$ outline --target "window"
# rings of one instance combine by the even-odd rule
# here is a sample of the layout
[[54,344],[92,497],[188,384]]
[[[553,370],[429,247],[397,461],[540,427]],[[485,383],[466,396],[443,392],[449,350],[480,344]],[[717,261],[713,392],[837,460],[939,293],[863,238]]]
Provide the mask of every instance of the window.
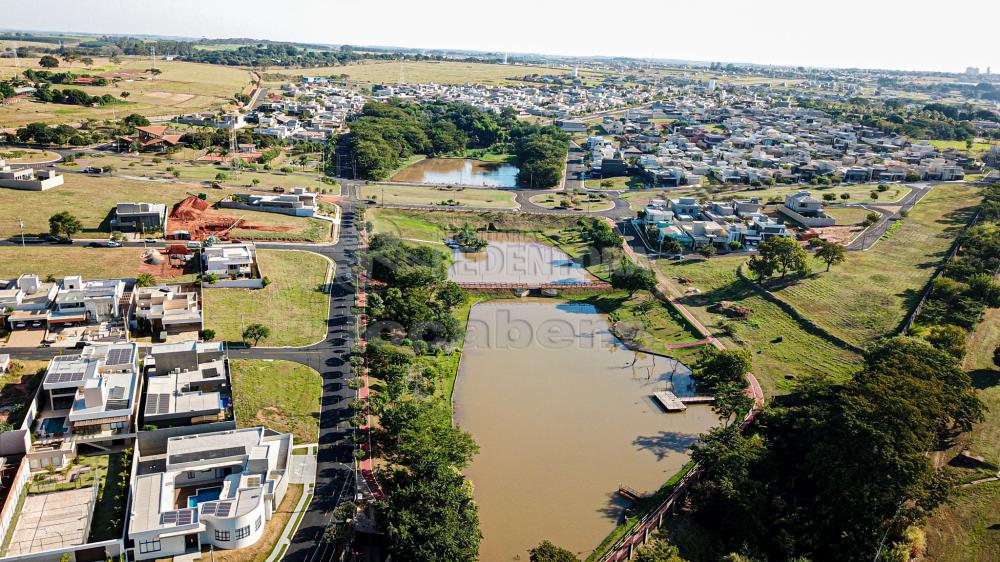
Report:
[[235,539],[238,540],[250,536],[250,526],[248,525],[235,530]]
[[259,516],[256,521],[255,524],[255,530],[260,529],[260,528],[262,524],[262,516]]
[[158,538],[145,541],[138,541],[139,550],[140,554],[144,554],[148,553],[157,552],[161,550],[160,540]]
[[193,471],[189,471],[188,473],[187,471],[187,478],[189,479],[193,479],[197,476],[196,475]]
[[226,530],[220,530],[216,529],[215,532],[215,540],[220,541],[226,542],[230,540],[230,531]]

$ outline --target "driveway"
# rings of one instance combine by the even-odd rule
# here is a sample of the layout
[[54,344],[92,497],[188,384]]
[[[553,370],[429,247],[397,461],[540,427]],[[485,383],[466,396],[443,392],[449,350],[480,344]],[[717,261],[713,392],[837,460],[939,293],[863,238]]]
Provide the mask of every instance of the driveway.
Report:
[[17,330],[13,330],[10,335],[5,347],[15,348],[32,347],[38,347],[41,343],[46,333],[46,329],[21,329]]

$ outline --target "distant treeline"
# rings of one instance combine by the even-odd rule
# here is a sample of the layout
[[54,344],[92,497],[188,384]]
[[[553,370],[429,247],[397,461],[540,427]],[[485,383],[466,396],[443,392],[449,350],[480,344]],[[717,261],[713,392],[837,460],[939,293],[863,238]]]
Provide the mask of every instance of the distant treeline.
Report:
[[385,103],[370,102],[365,105],[361,115],[351,122],[351,132],[342,139],[358,176],[367,179],[385,179],[409,157],[419,154],[434,156],[450,154],[463,155],[466,149],[492,148],[514,154],[519,168],[518,183],[525,186],[546,187],[559,183],[568,147],[568,136],[556,127],[532,125],[517,121],[514,110],[506,109],[499,114],[485,112],[467,104],[440,102],[418,105],[395,99]]
[[1000,116],[993,112],[968,105],[956,105],[937,103],[930,103],[917,106],[907,100],[893,99],[882,102],[856,97],[843,102],[835,102],[803,98],[798,99],[798,105],[822,110],[843,121],[858,123],[879,129],[889,134],[893,133],[907,137],[962,141],[974,139],[978,134],[971,121],[976,120],[985,120],[1000,122]]

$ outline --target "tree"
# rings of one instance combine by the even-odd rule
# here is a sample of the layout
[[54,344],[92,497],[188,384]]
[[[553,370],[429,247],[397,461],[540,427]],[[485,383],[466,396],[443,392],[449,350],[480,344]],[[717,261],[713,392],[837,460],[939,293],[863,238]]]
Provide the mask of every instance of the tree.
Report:
[[89,68],[91,66],[94,64],[94,59],[90,57],[84,57],[80,59],[82,63]]
[[844,246],[833,242],[822,242],[815,254],[817,258],[826,263],[827,267],[828,272],[833,264],[840,264],[846,260],[846,255]]
[[712,404],[712,409],[719,417],[725,426],[729,426],[732,420],[738,420],[747,414],[754,405],[754,399],[747,395],[746,381],[730,381],[718,385],[713,392],[714,400]]
[[39,65],[45,68],[55,68],[59,66],[59,61],[56,57],[49,55],[43,55],[39,61]]
[[579,562],[579,558],[569,551],[556,545],[547,540],[545,540],[529,551],[530,557],[530,562]]
[[614,288],[628,290],[631,296],[636,292],[642,290],[646,290],[650,291],[654,289],[657,282],[655,272],[649,269],[644,268],[634,264],[627,257],[622,256],[619,261],[618,267],[614,268],[611,275],[611,283]]
[[678,254],[682,252],[683,248],[680,242],[674,238],[667,237],[662,240],[660,244],[661,252],[665,252],[669,254]]
[[695,372],[698,383],[713,391],[727,383],[745,383],[745,374],[751,370],[751,357],[749,351],[740,349],[720,350],[710,346],[695,365]]
[[706,258],[712,258],[716,253],[716,249],[713,244],[708,244],[698,249],[699,254]]
[[[150,125],[150,121],[145,116],[136,113],[132,113],[127,116],[123,119],[123,124],[127,126],[132,127],[146,126]],[[122,97],[128,97],[128,92],[122,92]]]
[[256,346],[260,340],[268,338],[271,336],[271,332],[270,328],[261,324],[255,323],[253,324],[247,325],[242,334],[242,338],[244,342],[253,341],[253,345]]
[[49,217],[49,223],[50,233],[54,236],[58,236],[62,235],[69,239],[83,228],[80,221],[67,211],[61,211]]
[[776,272],[780,272],[783,279],[790,270],[800,274],[808,273],[808,254],[797,241],[791,238],[776,237],[759,244],[758,255],[753,257],[748,264],[749,269],[760,279],[765,280]]
[[119,94],[122,99],[126,99],[130,96],[130,92],[128,91],[123,91]]
[[929,343],[936,348],[949,354],[957,360],[961,360],[964,356],[966,352],[966,342],[967,334],[965,330],[958,326],[947,324],[932,326],[926,338]]
[[209,341],[215,338],[216,332],[212,329],[206,329],[199,331],[199,338],[204,341]]
[[154,276],[148,273],[141,273],[136,279],[136,285],[139,287],[148,287],[156,285],[156,280]]
[[680,555],[678,547],[667,542],[664,536],[657,530],[648,542],[637,550],[635,562],[687,562]]

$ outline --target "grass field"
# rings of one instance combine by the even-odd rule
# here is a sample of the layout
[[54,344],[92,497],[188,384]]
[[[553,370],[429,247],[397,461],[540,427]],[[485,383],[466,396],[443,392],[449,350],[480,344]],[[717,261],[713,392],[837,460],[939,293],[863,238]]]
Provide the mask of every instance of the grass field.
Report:
[[261,341],[260,345],[277,346],[300,346],[310,344],[322,338],[327,330],[329,296],[322,290],[327,278],[327,270],[333,265],[321,256],[305,251],[259,250],[258,257],[262,274],[270,278],[271,283],[263,289],[208,289],[203,292],[205,327],[215,330],[217,340],[241,342],[244,326],[254,323],[259,323],[271,328],[271,337]]
[[[88,119],[109,119],[135,113],[151,116],[180,114],[206,110],[215,111],[235,106],[233,96],[244,89],[252,80],[248,70],[233,67],[175,61],[157,61],[156,67],[163,72],[153,80],[149,80],[149,60],[145,57],[124,57],[121,64],[115,65],[106,58],[95,58],[95,65],[89,68],[77,62],[72,65],[61,61],[59,67],[55,70],[123,78],[122,82],[102,87],[78,87],[91,95],[111,94],[120,100],[120,92],[127,91],[131,94],[125,102],[99,107],[89,107],[24,101],[0,108],[0,122],[5,126],[19,126],[34,121],[63,123]],[[15,69],[12,58],[1,58],[0,63],[0,79],[22,73],[27,67],[39,70],[38,59],[20,59],[20,67]]]
[[[397,83],[402,76],[406,83],[422,83],[433,82],[441,84],[453,84],[476,83],[493,84],[510,83],[512,78],[517,78],[530,74],[565,74],[569,72],[569,68],[557,68],[443,61],[406,61],[401,64],[397,61],[367,61],[362,63],[343,66],[273,70],[268,74],[283,74],[287,76],[325,76],[346,74],[351,81],[367,84]],[[591,72],[581,71],[583,77],[600,75]]]
[[[9,279],[24,273],[35,273],[44,279],[49,274],[59,278],[69,275],[81,275],[84,279],[107,278],[136,277],[142,264],[143,248],[91,248],[43,245],[24,249],[17,247],[0,247],[0,278]],[[194,274],[179,276],[172,276],[168,279],[173,282],[190,281],[194,279]]]
[[[642,189],[648,187],[645,181],[641,178],[637,176],[619,176],[617,177],[598,179],[591,179],[585,180],[585,187],[589,189],[612,190],[619,190]],[[611,187],[604,186],[605,182],[611,182]]]
[[828,215],[836,219],[837,226],[856,225],[862,223],[871,211],[860,207],[826,207],[824,212]]
[[60,158],[59,154],[51,151],[25,148],[0,147],[0,159],[5,160],[9,164],[21,164],[51,162]]
[[239,427],[253,427],[262,425],[275,431],[293,434],[297,443],[315,443],[318,438],[322,378],[318,372],[309,367],[291,361],[233,360],[231,366],[236,422]]
[[[82,170],[84,166],[114,166],[116,175],[144,177],[191,183],[217,182],[221,185],[231,187],[254,187],[253,181],[257,179],[259,188],[283,187],[287,190],[296,187],[303,187],[323,194],[336,195],[340,193],[339,185],[332,185],[321,181],[318,175],[291,174],[263,171],[234,171],[225,166],[170,160],[163,157],[162,162],[154,162],[148,157],[124,156],[111,155],[98,157],[88,156],[77,161]],[[220,173],[225,175],[225,179],[216,179]],[[174,170],[178,174],[175,179]]]
[[[967,149],[966,141],[949,140],[927,140],[926,143],[940,150],[954,149],[964,153]],[[991,146],[989,142],[974,141],[971,150],[975,153],[983,153],[989,151]]]
[[783,288],[771,287],[775,294],[792,305],[819,325],[849,342],[862,346],[895,330],[907,312],[915,303],[921,291],[960,231],[971,217],[980,199],[978,189],[962,184],[941,184],[932,190],[909,214],[895,232],[891,232],[868,251],[848,253],[846,262],[827,272],[817,260],[812,263],[814,273],[800,281],[793,281]]
[[[692,314],[724,342],[727,347],[744,347],[753,353],[753,370],[767,395],[784,394],[793,388],[797,379],[806,376],[828,375],[840,380],[854,373],[860,360],[857,354],[837,346],[826,339],[805,331],[801,325],[777,306],[759,295],[737,277],[735,268],[746,258],[740,257],[720,257],[709,260],[688,260],[681,262],[658,262],[657,266],[682,293],[691,287],[700,291],[680,298],[681,303],[688,307]],[[752,310],[752,315],[747,320],[732,320],[708,310],[710,306],[721,301],[729,301]],[[726,325],[732,326],[732,336],[727,336],[723,331]],[[690,280],[690,284],[685,285],[676,281],[678,277]]]
[[410,186],[375,185],[366,185],[361,187],[361,197],[367,199],[372,199],[380,203],[406,205],[439,205],[443,207],[454,206],[507,209],[515,208],[514,194],[510,192],[483,188],[416,187]]
[[[155,182],[108,176],[94,177],[82,174],[68,174],[64,185],[42,192],[0,189],[0,238],[11,238],[20,235],[19,221],[23,221],[25,234],[29,235],[47,233],[49,216],[60,211],[69,211],[82,223],[83,229],[74,238],[107,238],[110,233],[110,221],[114,207],[119,202],[145,202],[166,204],[169,208],[189,195],[204,192],[208,194],[208,203],[214,203],[232,193],[248,193],[247,189],[227,190],[216,190],[176,183]],[[254,211],[219,210],[225,214],[246,217],[249,222],[265,225],[288,227],[293,231],[278,233],[237,229],[231,233],[238,238],[261,239],[276,238],[318,241],[328,239],[330,230],[329,223],[320,220]]]
[[[826,193],[833,193],[837,196],[835,203],[861,203],[872,202],[869,196],[870,192],[877,189],[877,184],[853,184],[855,185],[833,186],[820,188],[816,186],[775,186],[763,188],[752,188],[748,186],[738,186],[734,188],[719,186],[686,187],[671,189],[656,189],[636,191],[623,194],[622,199],[629,201],[631,209],[640,210],[653,198],[675,198],[685,196],[692,196],[712,200],[757,198],[765,202],[769,200],[783,201],[785,196],[804,189],[811,192],[815,197],[820,198]],[[886,191],[879,194],[878,204],[894,203],[904,197],[910,192],[910,188],[900,184],[891,184]],[[845,193],[850,196],[848,200],[841,199],[840,195]]]
[[442,243],[446,235],[445,229],[436,224],[427,221],[420,218],[391,209],[371,209],[366,216],[367,220],[371,221],[376,233],[385,233],[394,234],[402,238]]
[[530,200],[533,204],[550,209],[558,208],[562,208],[588,212],[599,212],[608,210],[614,207],[614,201],[585,195],[542,194],[531,197]]

